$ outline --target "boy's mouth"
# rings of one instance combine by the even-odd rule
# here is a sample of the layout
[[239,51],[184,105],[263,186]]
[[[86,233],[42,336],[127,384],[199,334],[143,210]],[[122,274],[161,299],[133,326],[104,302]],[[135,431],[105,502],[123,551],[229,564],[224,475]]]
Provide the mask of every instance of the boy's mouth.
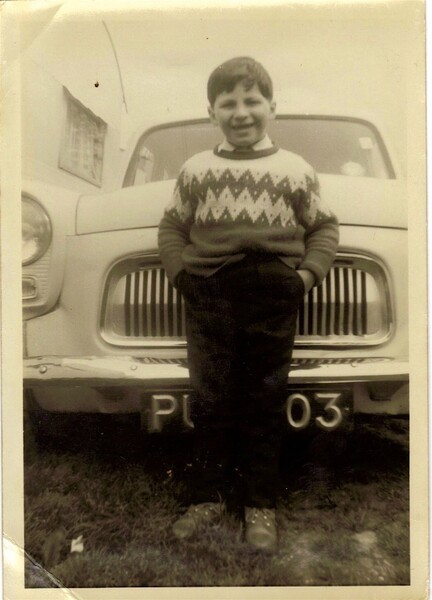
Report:
[[236,125],[232,126],[232,130],[233,129],[237,131],[240,131],[249,129],[249,128],[253,127],[253,124],[243,124],[241,125]]

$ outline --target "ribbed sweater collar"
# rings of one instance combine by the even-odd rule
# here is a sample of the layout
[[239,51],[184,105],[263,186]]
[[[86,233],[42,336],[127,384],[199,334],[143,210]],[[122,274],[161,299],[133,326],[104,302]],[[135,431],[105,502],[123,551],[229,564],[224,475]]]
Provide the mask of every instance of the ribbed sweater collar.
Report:
[[214,148],[214,154],[221,157],[230,159],[235,160],[243,160],[254,159],[272,155],[277,152],[279,148],[273,144],[272,146],[264,149],[259,150],[255,150],[252,148],[239,148],[233,151],[227,150],[219,149],[219,145]]

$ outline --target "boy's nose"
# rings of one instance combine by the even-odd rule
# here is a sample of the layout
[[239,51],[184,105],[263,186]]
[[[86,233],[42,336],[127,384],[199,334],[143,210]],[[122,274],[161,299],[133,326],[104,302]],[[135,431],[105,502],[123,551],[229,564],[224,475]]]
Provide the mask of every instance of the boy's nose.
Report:
[[238,104],[234,112],[234,117],[237,119],[242,119],[247,118],[248,114],[248,111],[246,106],[242,104]]

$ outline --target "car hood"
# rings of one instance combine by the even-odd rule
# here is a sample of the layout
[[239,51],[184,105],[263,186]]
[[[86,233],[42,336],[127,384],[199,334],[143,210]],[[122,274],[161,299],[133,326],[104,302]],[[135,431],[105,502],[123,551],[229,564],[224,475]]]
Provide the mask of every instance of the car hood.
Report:
[[[405,195],[401,183],[395,180],[361,178],[333,175],[320,175],[321,194],[338,217],[341,224],[392,228],[407,228],[407,215]],[[77,234],[82,234],[138,228],[154,227],[158,225],[162,217],[164,209],[171,199],[175,181],[169,180],[127,188],[104,194],[83,195],[78,202],[76,224]]]

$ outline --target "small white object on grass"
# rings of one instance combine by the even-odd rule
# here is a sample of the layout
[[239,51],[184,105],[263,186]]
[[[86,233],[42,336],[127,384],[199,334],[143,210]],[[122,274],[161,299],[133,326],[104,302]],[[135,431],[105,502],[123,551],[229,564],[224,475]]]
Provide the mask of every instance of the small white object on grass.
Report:
[[71,547],[70,551],[71,553],[78,552],[78,553],[83,552],[84,548],[83,537],[83,535],[81,535],[77,538],[73,539],[71,543]]

